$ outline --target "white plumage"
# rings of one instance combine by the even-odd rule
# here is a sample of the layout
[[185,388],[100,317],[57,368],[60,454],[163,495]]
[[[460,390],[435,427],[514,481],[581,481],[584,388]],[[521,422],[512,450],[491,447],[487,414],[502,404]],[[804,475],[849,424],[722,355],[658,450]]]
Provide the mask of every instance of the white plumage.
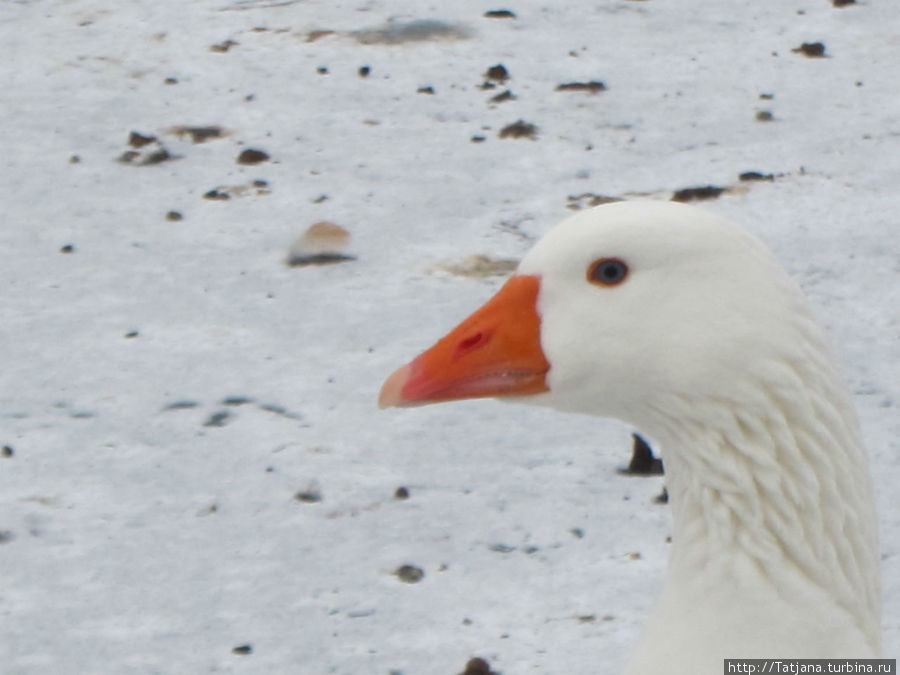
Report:
[[[874,657],[880,650],[879,555],[867,462],[849,397],[821,330],[798,288],[762,243],[716,215],[691,207],[662,202],[626,202],[606,205],[571,216],[543,238],[521,262],[516,276],[537,279],[535,307],[539,320],[539,348],[550,367],[542,375],[545,390],[520,397],[522,402],[625,420],[659,442],[675,522],[666,588],[626,671],[628,675],[722,673],[722,658]],[[388,406],[491,394],[490,390],[472,393],[472,376],[459,396],[449,389],[430,394],[417,394],[411,381],[453,379],[471,356],[457,348],[437,375],[427,373],[419,358],[386,382],[381,399]],[[627,279],[614,285],[590,284],[585,272],[600,259],[617,259],[627,264]],[[485,381],[520,378],[528,367],[503,365],[479,370]],[[461,324],[468,349],[475,335],[487,343],[495,330]]]

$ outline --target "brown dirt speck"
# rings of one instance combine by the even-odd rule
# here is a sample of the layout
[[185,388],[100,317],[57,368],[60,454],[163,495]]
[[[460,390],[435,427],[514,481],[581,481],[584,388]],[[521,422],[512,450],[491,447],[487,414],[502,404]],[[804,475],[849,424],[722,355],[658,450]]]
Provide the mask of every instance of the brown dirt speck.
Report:
[[572,82],[559,84],[555,89],[557,91],[574,91],[585,92],[595,94],[606,90],[607,88],[602,81],[593,80],[586,82]]
[[675,191],[670,201],[683,202],[699,201],[717,199],[722,193],[726,192],[726,188],[712,185],[685,188]]
[[526,122],[523,120],[519,120],[500,129],[499,138],[511,138],[515,139],[526,138],[532,140],[536,140],[538,132],[538,127],[534,124]]
[[269,160],[270,158],[268,154],[261,150],[251,148],[247,148],[241,152],[236,161],[238,164],[247,165],[255,165]]
[[402,582],[411,584],[420,582],[424,578],[425,574],[421,568],[409,564],[403,565],[395,570],[394,575]]
[[459,675],[499,675],[494,671],[492,671],[488,661],[479,657],[473,657],[466,663],[464,671]]
[[798,47],[790,50],[795,53],[800,53],[809,58],[824,58],[826,55],[825,45],[821,42],[808,43],[804,42]]
[[516,100],[517,97],[513,94],[511,90],[508,89],[490,98],[488,102],[495,103],[500,103],[513,100]]
[[743,182],[762,181],[774,181],[774,174],[766,174],[755,171],[747,171],[739,174],[739,180]]
[[218,53],[224,53],[229,51],[233,47],[239,45],[239,43],[231,39],[227,39],[222,42],[210,46],[210,51]]
[[139,148],[152,143],[158,142],[158,140],[155,136],[142,134],[136,131],[131,131],[128,140],[128,145],[134,148]]
[[196,126],[181,125],[169,128],[167,132],[180,137],[188,136],[193,143],[202,143],[211,140],[221,138],[228,133],[221,127],[216,125]]
[[222,191],[218,189],[212,189],[205,193],[203,196],[204,199],[215,201],[225,201],[231,199],[230,195],[226,192]]
[[506,81],[510,78],[510,74],[503,64],[496,64],[496,65],[489,67],[483,75],[487,80],[495,82],[502,83]]

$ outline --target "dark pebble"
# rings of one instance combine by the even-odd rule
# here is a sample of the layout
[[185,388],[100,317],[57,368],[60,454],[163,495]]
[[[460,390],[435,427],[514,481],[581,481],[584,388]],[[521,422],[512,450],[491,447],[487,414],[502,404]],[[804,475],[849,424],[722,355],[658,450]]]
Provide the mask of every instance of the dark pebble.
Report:
[[179,212],[173,210],[166,213],[166,220],[171,221],[180,221],[183,219],[183,215]]
[[152,143],[157,142],[157,137],[150,135],[144,135],[135,131],[131,131],[128,140],[128,145],[135,148],[139,148]]
[[694,187],[677,190],[673,195],[671,201],[682,202],[709,200],[718,198],[726,189],[718,186],[709,185],[709,186]]
[[130,339],[135,338],[139,336],[139,332],[137,330],[133,330],[128,332],[124,335],[125,338],[129,338]]
[[204,422],[203,426],[208,427],[222,427],[226,425],[228,420],[231,416],[231,413],[223,410],[215,412]]
[[492,97],[488,100],[492,103],[500,103],[513,100],[516,100],[517,97],[513,94],[511,90],[508,89]]
[[489,18],[516,19],[516,15],[513,11],[506,9],[499,9],[497,10],[489,10],[484,13],[484,17]]
[[9,458],[14,456],[15,452],[13,447],[9,445],[4,445],[2,448],[2,457]]
[[602,81],[590,81],[588,82],[571,82],[558,85],[555,90],[558,91],[579,91],[591,93],[598,93],[606,90],[607,88]]
[[403,565],[397,569],[394,573],[400,581],[411,584],[420,582],[424,578],[425,574],[422,569],[412,565]]
[[396,489],[394,495],[395,499],[402,500],[409,499],[410,495],[408,488],[400,486]]
[[250,165],[254,165],[269,160],[269,156],[266,152],[256,149],[247,148],[241,152],[237,159],[237,164]]
[[744,172],[739,175],[739,180],[743,182],[758,181],[774,181],[774,174],[765,174],[755,171],[747,171],[749,172]]
[[491,669],[489,663],[485,659],[478,657],[473,657],[466,663],[465,670],[459,675],[497,675]]
[[204,199],[213,200],[218,200],[222,201],[231,199],[230,195],[226,192],[219,191],[218,189],[212,189],[204,194],[203,197]]
[[364,78],[369,76],[371,72],[371,67],[367,66],[361,66],[358,70],[358,77]]
[[825,57],[825,45],[821,42],[815,42],[811,43],[804,43],[799,46],[791,51],[797,53],[802,53],[804,56],[812,58],[821,58]]
[[424,94],[434,95],[435,93],[433,86],[425,86],[417,88],[417,93]]
[[70,244],[66,244],[60,248],[60,252],[65,254],[69,254],[74,253],[75,249],[74,245]]
[[628,475],[646,476],[655,475],[662,475],[664,471],[662,460],[654,457],[650,446],[642,437],[637,434],[632,434],[633,443],[632,452],[632,457],[628,467],[619,472]]
[[234,647],[231,652],[238,655],[249,655],[253,653],[252,645],[248,644],[245,644]]
[[220,43],[212,45],[209,50],[218,53],[224,53],[229,51],[233,46],[237,46],[239,43],[231,39],[227,39]]
[[512,138],[517,139],[519,138],[536,139],[538,130],[537,126],[531,123],[525,122],[523,119],[506,126],[499,132],[499,138]]
[[497,64],[487,69],[483,76],[488,80],[501,83],[502,83],[510,78],[509,73],[503,64]]
[[294,495],[295,499],[303,503],[318,503],[322,501],[323,497],[320,491],[315,488],[311,488],[299,492]]

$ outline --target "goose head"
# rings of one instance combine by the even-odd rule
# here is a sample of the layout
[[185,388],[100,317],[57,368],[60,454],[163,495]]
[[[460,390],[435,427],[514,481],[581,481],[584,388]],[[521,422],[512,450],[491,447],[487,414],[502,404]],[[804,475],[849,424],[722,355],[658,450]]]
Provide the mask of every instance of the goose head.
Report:
[[[673,517],[673,542],[667,585],[644,643],[655,645],[631,672],[695,672],[700,655],[721,673],[721,657],[739,653],[760,656],[790,653],[808,657],[872,655],[879,646],[879,576],[875,521],[866,458],[848,396],[821,329],[808,310],[803,294],[763,244],[724,219],[695,207],[669,202],[620,202],[577,213],[554,228],[537,243],[498,293],[437,343],[386,379],[380,394],[380,406],[411,406],[465,398],[494,397],[624,420],[657,440],[664,461]],[[666,669],[681,659],[684,669]]]
[[408,406],[473,397],[518,397],[520,401],[567,411],[619,418],[652,433],[660,432],[660,402],[689,395],[691,399],[739,401],[754,394],[741,391],[754,362],[771,361],[794,344],[796,289],[768,251],[748,234],[713,214],[681,204],[662,202],[619,202],[580,212],[555,227],[524,257],[516,273],[496,296],[430,349],[387,379],[380,396],[381,406]]

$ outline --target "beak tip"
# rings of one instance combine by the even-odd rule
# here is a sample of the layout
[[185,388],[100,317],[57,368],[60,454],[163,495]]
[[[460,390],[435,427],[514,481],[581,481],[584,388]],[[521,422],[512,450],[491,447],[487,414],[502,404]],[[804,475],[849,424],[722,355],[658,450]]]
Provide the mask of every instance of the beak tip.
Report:
[[398,369],[387,378],[381,388],[378,400],[378,405],[380,409],[391,407],[399,407],[404,405],[404,398],[402,392],[404,386],[408,380],[411,369],[409,365],[404,365]]

